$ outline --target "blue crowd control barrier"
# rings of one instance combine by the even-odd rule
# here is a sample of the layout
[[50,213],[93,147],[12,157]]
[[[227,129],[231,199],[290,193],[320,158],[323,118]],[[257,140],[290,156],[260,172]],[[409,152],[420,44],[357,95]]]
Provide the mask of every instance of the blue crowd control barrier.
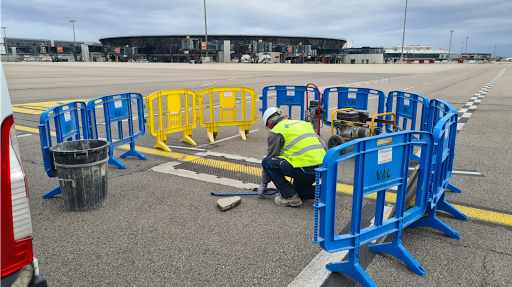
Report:
[[[385,113],[385,108],[386,96],[384,92],[379,90],[367,88],[347,87],[333,87],[331,88],[326,88],[323,93],[322,100],[324,103],[325,108],[329,111],[331,109],[338,109],[352,108],[356,110],[368,110],[368,101],[370,97],[378,97],[378,113]],[[330,95],[336,93],[337,93],[337,105],[332,108],[329,105],[329,101]],[[331,122],[328,116],[331,113],[324,113],[324,121],[326,125],[330,126]],[[382,127],[382,124],[378,123],[378,127]]]
[[[57,171],[54,164],[54,158],[49,149],[54,145],[67,141],[89,139],[87,128],[87,111],[85,102],[77,102],[75,101],[53,107],[47,110],[41,114],[39,128],[40,141],[44,165],[44,169],[47,173],[49,177],[57,177]],[[49,198],[61,193],[60,186],[43,195],[43,198]],[[53,143],[52,137],[57,140]]]
[[[330,271],[343,273],[352,277],[364,286],[376,286],[359,264],[360,246],[391,233],[393,242],[369,246],[370,251],[387,253],[396,257],[401,260],[414,272],[423,276],[425,271],[406,249],[401,245],[403,229],[423,216],[427,207],[427,197],[430,173],[432,166],[432,152],[434,140],[431,133],[418,131],[405,131],[396,133],[380,135],[368,138],[358,139],[333,148],[326,153],[323,162],[322,167],[317,169],[317,181],[315,199],[315,219],[314,242],[319,244],[325,250],[331,253],[349,249],[349,261],[332,263],[325,265]],[[349,234],[338,235],[335,228],[338,169],[339,164],[349,159],[355,160],[352,202],[351,229]],[[410,153],[414,147],[420,147],[422,151],[419,166],[415,205],[406,211],[406,195]],[[377,192],[377,198],[374,225],[362,229],[363,196]],[[384,221],[384,212],[386,189],[397,187],[395,212],[394,217]],[[354,151],[345,154],[342,150],[354,146]]]
[[[128,156],[135,156],[142,160],[147,160],[147,158],[135,149],[135,141],[145,135],[144,102],[141,94],[135,93],[125,93],[103,96],[89,101],[87,105],[88,113],[90,138],[95,139],[99,139],[98,128],[98,120],[96,110],[102,105],[105,125],[106,139],[110,143],[109,152],[109,163],[125,170],[127,167],[118,160],[114,158],[113,149],[126,144],[130,144],[130,149],[119,157],[124,158]],[[128,132],[126,135],[123,131],[123,122],[127,121]],[[134,113],[132,106],[132,100],[136,102],[136,117]],[[115,124],[117,124],[117,138],[114,138],[115,130],[112,129]],[[135,120],[138,124],[138,131],[135,131]]]
[[462,220],[467,220],[468,217],[451,205],[445,200],[446,190],[448,188],[452,173],[455,141],[457,130],[458,114],[450,113],[438,122],[433,131],[435,155],[433,161],[434,170],[431,185],[431,190],[428,197],[428,216],[423,217],[408,227],[425,226],[430,227],[441,231],[450,237],[457,239],[462,238],[459,234],[435,216],[437,209],[447,212]]
[[[429,114],[427,128],[428,131],[432,132],[437,123],[444,117],[450,113],[457,114],[457,111],[448,103],[438,99],[430,100],[429,109]],[[449,183],[447,189],[457,193],[461,193],[461,190],[457,187]],[[455,144],[455,141],[452,142]]]
[[[291,86],[282,85],[278,86],[268,86],[263,89],[261,98],[262,102],[262,107],[260,110],[263,114],[268,107],[268,94],[271,90],[276,92],[276,103],[275,107],[288,106],[289,110],[288,114],[291,119],[297,119],[292,116],[292,108],[296,106],[300,107],[301,111],[300,120],[304,120],[306,103],[305,104],[306,86]],[[313,87],[308,87],[308,93],[314,93],[314,99],[318,100],[320,96],[318,91]]]
[[[421,95],[417,94],[400,91],[392,91],[388,93],[386,107],[386,112],[394,112],[396,117],[396,124],[400,130],[412,130],[427,131],[427,124],[429,113],[429,99]],[[420,158],[413,153],[411,155],[411,159],[418,161]],[[420,113],[419,128],[417,128],[417,122],[418,110]],[[385,132],[390,133],[393,131],[391,127],[387,126]],[[388,120],[391,119],[388,115]]]

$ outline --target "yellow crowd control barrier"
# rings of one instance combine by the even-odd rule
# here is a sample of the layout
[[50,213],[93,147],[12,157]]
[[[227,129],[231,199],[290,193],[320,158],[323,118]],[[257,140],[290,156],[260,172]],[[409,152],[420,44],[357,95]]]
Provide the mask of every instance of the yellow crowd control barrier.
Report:
[[[196,106],[197,100],[197,96],[195,92],[185,89],[177,89],[175,90],[166,90],[158,91],[146,97],[146,103],[149,113],[147,126],[150,134],[157,137],[157,143],[155,147],[171,152],[171,150],[167,145],[167,134],[177,132],[183,131],[183,138],[180,142],[187,142],[193,145],[198,145],[192,138],[193,130],[197,125],[197,110]],[[158,117],[158,127],[156,126],[155,117]],[[155,111],[155,101],[159,110]],[[192,117],[189,115],[192,110]]]
[[[242,139],[246,141],[246,136],[249,132],[250,125],[255,123],[258,118],[256,115],[256,95],[254,90],[243,87],[218,87],[204,90],[198,93],[200,113],[200,126],[207,128],[209,141],[213,143],[218,133],[218,126],[239,126],[239,132]],[[216,116],[215,111],[214,98],[218,93],[219,105],[219,112]],[[209,101],[209,113],[208,117],[205,116],[205,96]],[[251,114],[248,119],[246,106],[248,101],[247,94],[250,98],[250,108]],[[240,99],[241,109],[237,109],[237,99]],[[241,112],[241,120],[237,119]],[[206,122],[205,118],[209,118],[209,122]],[[215,121],[217,117],[219,121]]]

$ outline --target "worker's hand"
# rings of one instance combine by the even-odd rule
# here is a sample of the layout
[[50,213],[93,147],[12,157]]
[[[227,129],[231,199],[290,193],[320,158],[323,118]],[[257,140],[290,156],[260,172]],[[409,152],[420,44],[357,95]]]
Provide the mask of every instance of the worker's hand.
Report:
[[267,186],[267,184],[262,183],[259,187],[257,191],[257,194],[258,196],[263,198],[264,196],[264,191],[266,190]]

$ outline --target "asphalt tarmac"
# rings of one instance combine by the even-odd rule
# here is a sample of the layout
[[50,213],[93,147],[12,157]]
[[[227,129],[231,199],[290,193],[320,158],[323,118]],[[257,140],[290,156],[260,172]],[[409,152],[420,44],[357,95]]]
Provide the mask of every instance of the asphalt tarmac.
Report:
[[[22,160],[29,188],[34,236],[34,255],[50,286],[286,286],[293,282],[294,286],[360,286],[347,275],[335,273],[313,282],[299,281],[301,273],[323,249],[313,242],[314,212],[312,199],[297,208],[279,207],[273,203],[273,196],[265,199],[249,196],[243,197],[241,205],[224,213],[215,206],[218,198],[209,193],[239,193],[248,191],[229,185],[205,181],[151,170],[170,161],[181,162],[198,153],[189,144],[180,142],[181,133],[170,134],[167,141],[174,153],[154,152],[155,138],[148,133],[135,143],[149,160],[145,161],[132,157],[120,159],[128,168],[124,170],[109,166],[109,204],[97,210],[77,213],[65,210],[61,195],[43,200],[42,195],[59,185],[57,178],[49,178],[43,168],[39,137],[37,133],[40,111],[29,107],[33,112],[14,112]],[[448,102],[458,111],[474,96],[503,71],[502,75],[487,92],[458,134],[454,164],[455,172],[450,182],[463,191],[459,194],[448,191],[445,199],[468,215],[469,221],[461,221],[446,213],[438,212],[438,217],[462,236],[462,240],[455,240],[436,230],[427,228],[406,228],[402,244],[426,270],[426,276],[418,276],[399,260],[389,255],[369,252],[367,246],[361,247],[361,264],[377,286],[512,286],[512,199],[511,194],[512,144],[510,134],[512,119],[512,63],[481,64],[334,65],[240,64],[92,63],[3,63],[12,102],[15,107],[42,106],[44,102],[86,100],[109,94],[132,92],[145,96],[159,90],[188,89],[195,91],[222,86],[240,86],[254,89],[259,96],[264,87],[275,85],[303,85],[314,83],[322,90],[328,87],[347,86],[377,89],[386,92],[401,90]],[[261,121],[257,119],[245,141],[240,138],[237,127],[221,127],[215,143],[209,143],[206,129],[198,126],[192,135],[201,150],[259,160],[265,155],[267,133]],[[351,196],[340,194],[338,200],[336,232],[347,231],[351,215]],[[376,113],[377,97],[369,102],[370,114]],[[328,141],[330,128],[324,125],[321,138]],[[364,199],[368,210],[374,208],[375,200]],[[261,101],[256,101],[257,116],[261,117]],[[114,153],[117,158],[127,150],[118,148]],[[372,212],[365,214],[364,222],[372,220]]]

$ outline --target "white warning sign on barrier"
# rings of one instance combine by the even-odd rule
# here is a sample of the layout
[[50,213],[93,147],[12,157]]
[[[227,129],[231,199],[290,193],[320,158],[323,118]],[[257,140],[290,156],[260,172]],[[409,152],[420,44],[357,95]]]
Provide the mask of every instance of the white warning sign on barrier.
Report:
[[386,149],[378,150],[378,163],[379,165],[382,164],[393,161],[392,160],[392,148],[388,148]]
[[65,122],[67,122],[71,120],[70,112],[65,112],[64,114]]
[[355,93],[348,93],[348,98],[351,99],[356,99],[357,98],[357,94]]
[[287,91],[287,96],[294,96],[295,95],[295,91]]
[[118,100],[120,101],[116,101],[114,102],[115,108],[121,108],[122,106],[122,101]]

